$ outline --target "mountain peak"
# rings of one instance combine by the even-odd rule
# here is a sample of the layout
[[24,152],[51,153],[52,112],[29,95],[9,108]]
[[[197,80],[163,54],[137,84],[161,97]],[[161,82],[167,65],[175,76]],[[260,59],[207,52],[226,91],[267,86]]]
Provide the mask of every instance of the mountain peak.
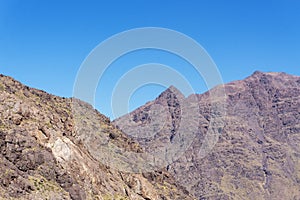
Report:
[[174,86],[172,85],[170,86],[157,97],[157,99],[167,98],[167,99],[171,97],[172,96],[177,98],[184,99],[185,97],[181,91]]
[[170,85],[167,89],[172,90],[178,90],[174,85]]
[[248,77],[262,77],[266,76],[275,77],[295,77],[292,75],[290,75],[284,72],[268,72],[257,71],[253,72],[254,73],[250,76]]
[[[177,138],[186,134],[196,126],[196,131],[191,145],[185,149],[181,149],[184,154],[174,162],[168,165],[167,169],[176,179],[179,183],[187,186],[196,197],[214,199],[238,199],[241,195],[248,199],[300,199],[299,184],[300,177],[298,168],[300,161],[300,156],[296,157],[300,152],[299,146],[300,136],[300,119],[299,115],[300,99],[300,77],[282,73],[256,71],[246,79],[229,83],[224,85],[226,92],[226,105],[222,98],[211,99],[209,95],[210,91],[198,95],[198,102],[192,104],[187,98],[183,101],[177,101],[181,92],[172,85],[155,100],[147,104],[162,104],[167,106],[168,112],[164,118],[158,118],[165,123],[150,139],[142,137],[137,139],[143,148],[153,150],[162,149],[167,146],[168,150],[162,157],[167,157],[170,147],[174,147]],[[199,109],[199,115],[195,119],[183,120],[181,105],[196,105]],[[213,142],[209,136],[210,131],[219,135],[219,139],[212,148],[204,158],[199,152],[203,152],[203,148],[207,148],[209,142]],[[223,123],[214,123],[211,117],[221,115],[215,108],[218,104],[226,106],[226,116],[220,116],[226,125],[222,127]],[[132,112],[137,116],[148,116],[148,113],[154,113],[151,106],[143,106]],[[126,123],[118,125],[121,129],[130,127],[127,122],[128,116],[118,119]],[[143,117],[138,117],[135,123],[145,125]],[[260,185],[264,187],[257,187],[252,185]],[[183,129],[186,124],[188,129]],[[286,193],[275,191],[287,191]]]

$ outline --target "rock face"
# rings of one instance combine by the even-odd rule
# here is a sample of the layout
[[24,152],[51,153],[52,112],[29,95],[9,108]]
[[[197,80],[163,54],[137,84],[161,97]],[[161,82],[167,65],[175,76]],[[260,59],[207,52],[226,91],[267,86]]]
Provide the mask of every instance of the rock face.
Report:
[[[137,139],[144,150],[149,152],[167,145],[167,150],[172,148],[177,135],[182,143],[189,138],[182,135],[190,133],[187,126],[180,131],[180,126],[186,126],[182,107],[195,103],[190,99],[197,98],[198,106],[193,109],[198,111],[196,128],[190,145],[180,151],[181,155],[177,157],[169,157],[165,150],[165,167],[176,180],[199,199],[300,199],[300,77],[279,73],[267,73],[257,72],[242,81],[237,81],[221,86],[225,92],[225,98],[211,98],[211,91],[198,95],[192,95],[185,99],[175,88],[171,87],[161,94],[157,99],[112,122],[126,133]],[[155,107],[162,105],[167,112],[159,119],[163,122],[157,132],[143,132],[141,136],[130,134],[139,127],[143,127],[143,130],[154,131],[146,126],[153,126],[153,122],[158,115],[151,115],[152,111],[158,109]],[[211,127],[218,136],[218,140],[210,140],[217,143],[203,156],[200,152],[207,143],[206,139]],[[221,104],[225,107],[222,117],[223,124],[218,127],[218,123],[211,123],[213,117],[217,116],[215,106]],[[191,118],[191,125],[195,124]],[[144,135],[150,136],[145,138]]]
[[107,200],[124,199],[158,200],[173,199],[193,199],[183,187],[179,186],[166,170],[158,170],[154,172],[140,173],[131,173],[121,170],[113,165],[109,165],[115,154],[109,154],[110,145],[125,152],[133,152],[137,154],[143,151],[139,144],[135,142],[113,126],[110,120],[95,110],[90,105],[75,99],[60,98],[23,85],[11,78],[0,74],[0,199],[72,199],[76,200],[93,199]]

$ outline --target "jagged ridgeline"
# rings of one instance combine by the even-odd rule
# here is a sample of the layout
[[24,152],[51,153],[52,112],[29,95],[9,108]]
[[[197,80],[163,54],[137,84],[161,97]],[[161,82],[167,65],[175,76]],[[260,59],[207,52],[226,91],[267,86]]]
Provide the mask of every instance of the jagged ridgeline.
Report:
[[[103,159],[104,152],[101,151],[101,147],[117,147],[125,152],[132,152],[137,154],[143,151],[141,146],[112,125],[109,119],[95,110],[90,105],[75,99],[63,98],[48,94],[40,90],[30,88],[9,77],[0,74],[0,199],[51,199],[55,200],[62,199],[72,199],[76,200],[95,199],[105,200],[126,199],[148,200],[165,199],[194,199],[185,188],[177,184],[170,174],[165,169],[142,173],[132,173],[121,171],[106,163]],[[75,104],[78,109],[76,112],[71,111]],[[106,155],[106,159],[111,155]]]

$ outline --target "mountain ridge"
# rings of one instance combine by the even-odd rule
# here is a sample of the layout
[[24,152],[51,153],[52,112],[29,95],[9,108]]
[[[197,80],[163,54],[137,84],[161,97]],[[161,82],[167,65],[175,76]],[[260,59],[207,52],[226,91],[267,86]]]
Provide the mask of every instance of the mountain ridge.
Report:
[[112,147],[137,154],[141,151],[139,145],[113,126],[108,118],[98,112],[89,104],[73,98],[63,98],[49,94],[41,90],[34,89],[24,85],[10,77],[0,75],[0,175],[0,199],[77,199],[98,199],[102,200],[117,199],[194,199],[183,187],[177,184],[171,176],[164,170],[158,170],[154,172],[137,173],[122,171],[118,167],[117,163],[111,163],[111,157],[117,155]]
[[[175,87],[170,87],[155,99],[123,118],[125,122],[131,119],[138,126],[130,127],[133,131],[140,127],[144,131],[148,124],[163,122],[155,134],[143,132],[143,137],[122,131],[124,124],[113,123],[89,104],[73,98],[62,98],[24,85],[10,77],[0,75],[0,170],[0,199],[142,199],[299,199],[300,169],[300,133],[300,77],[281,73],[270,72],[268,73],[256,72],[242,80],[232,82],[213,88],[224,87],[226,94],[226,115],[224,127],[212,129],[220,136],[214,147],[203,156],[199,153],[203,146],[214,115],[213,106],[220,103],[224,98],[211,99],[211,90],[201,94],[190,95],[186,99]],[[134,172],[126,172],[127,168],[117,163],[126,161],[112,162],[112,156],[118,156],[119,148],[125,152],[131,152],[135,155],[157,149],[154,153],[162,153],[157,158],[165,158],[165,162],[157,166],[156,171]],[[166,150],[177,144],[178,139],[188,140],[180,133],[183,117],[181,110],[190,104],[199,114],[191,124],[198,123],[197,130],[193,130],[193,142],[183,150],[171,152],[158,151],[168,144]],[[160,114],[163,118],[153,119],[153,104],[156,109],[155,114]],[[195,98],[198,102],[196,109],[195,105]],[[173,157],[177,152],[181,156]],[[152,160],[144,160],[151,164]],[[162,107],[164,112],[158,112]],[[191,130],[186,126],[186,131]]]
[[[134,131],[136,127],[151,125],[151,106],[164,105],[169,112],[161,120],[165,122],[159,132],[154,134],[145,133],[154,136],[146,141],[143,137],[135,137],[144,149],[154,150],[163,146],[173,146],[172,141],[168,139],[181,133],[177,131],[181,125],[180,107],[189,104],[188,98],[197,96],[199,107],[199,125],[194,137],[194,142],[183,152],[181,157],[167,163],[165,167],[175,178],[179,183],[186,186],[190,192],[200,199],[300,199],[300,170],[299,166],[300,160],[300,151],[298,143],[300,142],[300,98],[300,77],[281,73],[271,72],[265,73],[257,71],[245,79],[231,82],[214,88],[202,94],[192,94],[180,105],[176,105],[176,94],[166,90],[154,100],[126,115],[113,121],[113,123],[126,133]],[[213,126],[211,122],[212,116],[211,109],[220,103],[224,105],[226,109],[223,128],[215,130],[217,135],[219,131],[219,139],[209,153],[203,158],[199,153],[205,143],[209,128]],[[223,87],[226,94],[225,102],[221,99],[210,99],[211,92],[219,87]],[[129,119],[137,118],[129,123]]]

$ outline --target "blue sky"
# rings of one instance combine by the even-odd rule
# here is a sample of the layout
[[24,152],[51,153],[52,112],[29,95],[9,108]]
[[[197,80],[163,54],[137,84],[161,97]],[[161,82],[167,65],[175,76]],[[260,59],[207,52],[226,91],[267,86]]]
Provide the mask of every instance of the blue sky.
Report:
[[[41,89],[56,95],[68,97],[72,96],[73,86],[79,67],[88,54],[101,42],[113,35],[132,28],[149,27],[162,27],[172,29],[186,34],[203,46],[210,55],[218,67],[224,82],[242,79],[251,74],[256,70],[265,71],[282,71],[300,76],[300,1],[296,0],[259,0],[238,1],[212,0],[166,1],[150,0],[112,1],[36,0],[0,0],[0,73],[11,76],[27,85]],[[114,62],[100,82],[96,94],[96,107],[103,113],[113,118],[111,111],[111,92],[118,79],[128,70],[140,64],[152,62],[162,63],[170,66],[182,73],[191,83],[196,92],[200,93],[207,90],[203,81],[193,73],[192,67],[183,61],[167,53],[153,50],[132,53]],[[138,90],[132,97],[129,102],[131,110],[154,98],[166,88],[156,85],[148,85]]]

